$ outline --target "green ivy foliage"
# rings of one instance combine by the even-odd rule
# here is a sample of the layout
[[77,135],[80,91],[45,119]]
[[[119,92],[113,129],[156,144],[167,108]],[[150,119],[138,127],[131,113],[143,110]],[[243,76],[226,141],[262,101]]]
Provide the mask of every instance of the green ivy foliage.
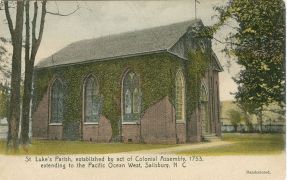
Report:
[[207,53],[203,53],[201,50],[197,49],[197,50],[189,52],[188,55],[188,61],[186,65],[186,83],[187,88],[186,86],[187,91],[186,95],[187,103],[187,119],[190,119],[190,117],[193,112],[198,105],[198,103],[200,100],[201,81],[202,79],[205,75],[208,69],[210,63],[209,62],[209,58]]
[[[189,53],[189,59],[191,60],[186,61],[168,53],[162,53],[158,54],[148,55],[112,60],[95,62],[61,67],[36,69],[35,78],[34,98],[35,109],[43,97],[48,91],[48,87],[52,82],[53,79],[57,77],[63,81],[64,87],[64,120],[63,124],[71,122],[76,122],[80,123],[82,119],[82,110],[83,84],[85,77],[91,74],[95,76],[98,82],[100,94],[103,98],[102,115],[109,119],[111,123],[113,135],[115,138],[119,132],[119,124],[121,116],[121,85],[123,76],[128,70],[132,70],[140,76],[140,85],[142,94],[141,117],[147,109],[157,102],[167,96],[172,104],[174,105],[175,97],[175,75],[177,70],[182,69],[186,72],[187,85],[188,91],[187,96],[189,102],[194,102],[198,95],[200,90],[192,90],[195,88],[200,88],[200,85],[195,87],[195,78],[199,81],[205,71],[202,69],[206,68],[205,57],[200,53]],[[200,71],[200,78],[196,75]]]

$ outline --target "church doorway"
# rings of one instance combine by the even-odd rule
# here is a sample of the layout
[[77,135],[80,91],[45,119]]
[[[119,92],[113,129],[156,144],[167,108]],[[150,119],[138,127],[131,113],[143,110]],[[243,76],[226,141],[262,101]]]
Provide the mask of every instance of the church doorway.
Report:
[[206,135],[211,133],[210,129],[211,129],[208,110],[208,95],[207,90],[205,84],[203,84],[201,85],[200,98],[200,107],[199,105],[200,118],[201,126],[202,136]]

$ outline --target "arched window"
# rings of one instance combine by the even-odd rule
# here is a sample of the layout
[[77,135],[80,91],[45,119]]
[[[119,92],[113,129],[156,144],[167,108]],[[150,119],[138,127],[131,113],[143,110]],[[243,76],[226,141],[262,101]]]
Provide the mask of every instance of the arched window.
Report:
[[141,95],[139,85],[139,76],[133,72],[131,71],[124,76],[123,82],[123,121],[128,122],[130,122],[135,121],[139,119],[139,116],[141,104]]
[[185,119],[185,86],[184,77],[181,71],[179,71],[176,75],[175,89],[176,95],[175,100],[176,120],[179,121],[184,121]]
[[60,80],[58,79],[56,79],[53,84],[51,90],[51,116],[50,123],[62,123],[63,119],[63,86]]
[[86,78],[84,86],[84,122],[88,122],[86,123],[93,122],[98,122],[100,118],[100,113],[99,113],[101,101],[100,103],[100,97],[99,95],[97,82],[93,76],[90,76]]

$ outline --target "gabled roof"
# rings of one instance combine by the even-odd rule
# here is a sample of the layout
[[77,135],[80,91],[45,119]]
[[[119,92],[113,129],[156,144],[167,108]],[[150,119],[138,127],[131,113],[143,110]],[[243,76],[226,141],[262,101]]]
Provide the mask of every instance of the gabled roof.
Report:
[[139,54],[143,54],[161,51],[166,51],[174,45],[187,31],[188,27],[198,23],[202,23],[201,20],[191,20],[189,21],[181,22],[173,24],[130,32],[112,35],[98,38],[79,41],[71,44],[62,49],[51,56],[39,62],[35,67],[38,68],[62,65],[67,64],[71,64],[84,62],[94,60],[92,61],[112,59],[120,57],[130,56]]
[[215,68],[214,66],[215,70],[216,70],[220,72],[224,71],[224,70],[221,64],[213,50],[212,51],[212,56],[215,58],[213,58],[215,62],[214,61]]

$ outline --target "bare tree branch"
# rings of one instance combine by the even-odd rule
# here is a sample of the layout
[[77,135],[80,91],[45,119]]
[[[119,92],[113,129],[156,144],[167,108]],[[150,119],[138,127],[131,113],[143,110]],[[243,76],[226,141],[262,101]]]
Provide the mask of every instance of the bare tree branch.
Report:
[[[37,39],[36,38],[36,25],[37,21],[38,9],[38,3],[36,0],[34,3],[34,14],[32,22],[32,43],[34,40],[34,43]],[[33,46],[33,42],[32,45],[32,49],[34,48]]]
[[33,48],[31,54],[32,58],[30,59],[35,59],[35,57],[41,42],[43,34],[45,21],[46,12],[46,8],[47,0],[43,0],[42,5],[42,9],[41,16],[40,25],[38,39],[34,39],[37,41],[31,43],[33,44],[32,46]]
[[26,33],[25,46],[25,64],[27,64],[30,58],[30,23],[29,18],[30,20],[29,14],[30,0],[26,0],[25,5],[25,15],[26,15],[25,19],[26,31],[25,29]]
[[43,35],[44,25],[45,23],[46,9],[47,0],[43,0],[42,5],[42,11],[40,25],[40,29],[39,31],[38,42],[36,43],[40,44],[39,40],[40,42],[41,40]]
[[79,4],[76,9],[73,11],[67,14],[63,14],[58,12],[51,12],[47,11],[46,13],[48,14],[60,16],[68,16],[73,14],[79,10],[80,9]]
[[213,37],[211,38],[218,42],[222,44],[227,44],[239,46],[243,46],[240,44],[239,44],[232,42],[226,42],[228,41],[224,42]]
[[56,1],[54,1],[57,9],[57,13],[61,13],[59,11],[59,9],[58,5]]
[[9,8],[8,1],[4,1],[5,11],[6,18],[8,23],[9,30],[10,32],[12,38],[14,33],[13,24],[9,10]]

